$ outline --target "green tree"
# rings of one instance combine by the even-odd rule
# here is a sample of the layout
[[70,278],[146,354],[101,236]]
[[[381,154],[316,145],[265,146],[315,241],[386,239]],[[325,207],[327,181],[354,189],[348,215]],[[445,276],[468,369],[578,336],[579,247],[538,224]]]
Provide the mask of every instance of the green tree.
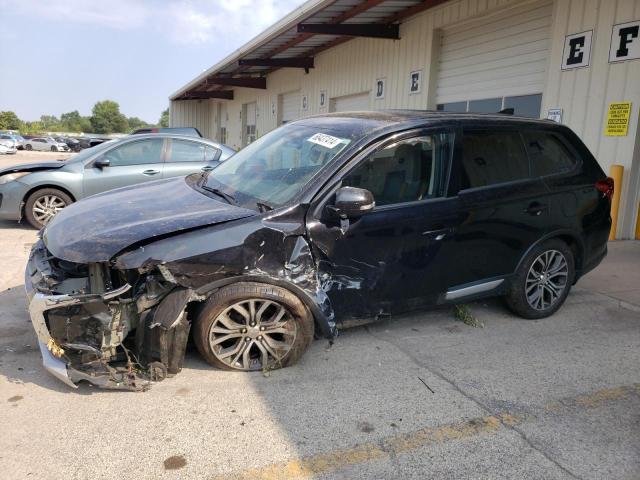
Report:
[[118,103],[110,100],[105,100],[96,103],[93,108],[90,120],[93,133],[100,133],[104,134],[115,133],[125,133],[128,128],[127,118],[120,112]]
[[44,129],[49,130],[58,130],[60,126],[60,122],[58,118],[56,116],[52,115],[42,115],[40,118],[40,122],[43,126]]
[[130,132],[131,131],[141,128],[149,127],[151,125],[146,122],[142,120],[137,117],[129,117],[127,120]]
[[73,132],[79,132],[83,131],[81,127],[82,118],[77,110],[70,112],[61,114],[60,120],[61,128],[66,131]]
[[167,108],[166,110],[162,111],[161,116],[159,122],[159,126],[162,127],[169,127],[169,109]]
[[0,129],[19,130],[23,125],[23,123],[13,111],[0,111]]

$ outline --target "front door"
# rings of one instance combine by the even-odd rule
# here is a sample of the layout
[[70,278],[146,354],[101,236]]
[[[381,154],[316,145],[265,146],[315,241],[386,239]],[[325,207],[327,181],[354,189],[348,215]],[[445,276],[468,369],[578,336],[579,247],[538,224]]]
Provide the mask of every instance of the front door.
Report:
[[130,185],[161,179],[163,175],[164,164],[163,159],[163,152],[164,138],[147,138],[124,143],[104,152],[100,157],[110,162],[109,166],[101,167],[96,167],[93,162],[87,164],[84,171],[83,186],[83,192],[85,197],[109,190]]
[[[382,144],[349,169],[310,212],[308,230],[314,254],[317,260],[322,285],[331,301],[338,320],[399,312],[436,302],[446,290],[445,272],[452,259],[451,240],[460,219],[459,198],[447,196],[447,185],[453,152],[453,132],[440,130],[415,132]],[[326,207],[332,203],[336,189],[342,186],[353,186],[371,191],[376,201],[375,209],[359,218],[342,221],[332,216]]]

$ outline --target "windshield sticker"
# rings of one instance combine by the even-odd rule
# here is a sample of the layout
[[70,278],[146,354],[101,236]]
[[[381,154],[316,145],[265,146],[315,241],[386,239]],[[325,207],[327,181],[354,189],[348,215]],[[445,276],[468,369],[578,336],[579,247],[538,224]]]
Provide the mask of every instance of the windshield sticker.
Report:
[[317,133],[310,137],[307,141],[317,144],[329,149],[333,149],[338,145],[342,143],[342,139],[325,134],[321,133]]

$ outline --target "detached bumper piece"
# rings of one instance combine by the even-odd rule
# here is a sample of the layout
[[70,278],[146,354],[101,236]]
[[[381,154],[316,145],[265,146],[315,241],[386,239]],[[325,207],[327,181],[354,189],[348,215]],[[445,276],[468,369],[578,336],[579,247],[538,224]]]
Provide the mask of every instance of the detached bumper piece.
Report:
[[33,247],[25,275],[25,287],[29,302],[29,314],[38,339],[45,369],[69,386],[75,388],[79,382],[84,381],[103,388],[129,390],[146,390],[152,381],[159,381],[181,370],[190,328],[185,306],[192,297],[191,291],[179,288],[174,285],[153,285],[153,292],[149,294],[146,287],[154,278],[135,278],[136,290],[123,278],[114,286],[115,275],[106,264],[77,265],[53,259],[40,241]]

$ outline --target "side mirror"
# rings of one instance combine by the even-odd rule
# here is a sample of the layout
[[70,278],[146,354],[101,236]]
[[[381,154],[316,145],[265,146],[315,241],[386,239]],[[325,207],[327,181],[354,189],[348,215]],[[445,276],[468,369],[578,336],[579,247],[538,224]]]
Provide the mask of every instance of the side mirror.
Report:
[[329,207],[329,209],[343,219],[359,217],[371,211],[375,206],[375,201],[373,195],[369,190],[353,187],[341,187],[336,193],[335,205]]
[[94,167],[103,169],[102,168],[108,167],[112,164],[111,163],[109,159],[103,156],[101,156],[94,161]]

